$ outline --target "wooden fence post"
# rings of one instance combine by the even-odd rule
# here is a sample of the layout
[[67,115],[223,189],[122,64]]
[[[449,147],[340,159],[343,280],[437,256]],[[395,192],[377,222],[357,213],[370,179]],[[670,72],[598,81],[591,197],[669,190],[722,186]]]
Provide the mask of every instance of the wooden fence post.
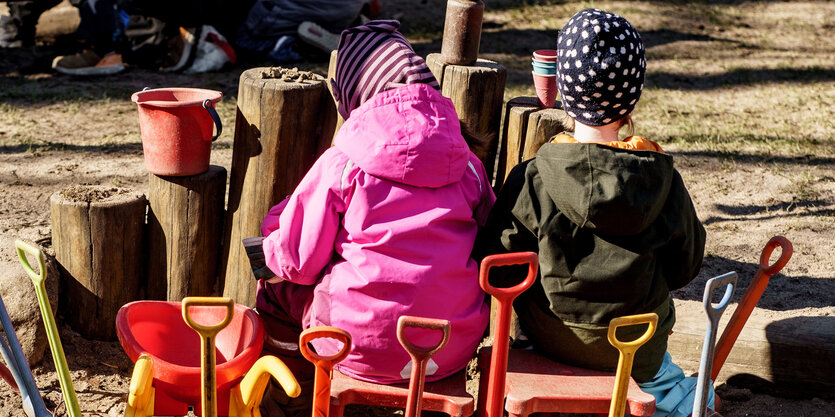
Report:
[[146,207],[146,200],[144,194],[130,190],[100,186],[73,186],[53,194],[50,199],[52,230],[52,243],[61,273],[61,289],[59,299],[59,309],[71,327],[85,337],[100,340],[111,340],[116,338],[115,318],[120,306],[136,299],[142,275],[142,246]]
[[255,279],[241,241],[244,238],[260,236],[260,226],[264,216],[270,208],[291,193],[318,156],[330,146],[336,121],[334,104],[323,77],[315,75],[312,80],[301,81],[283,80],[270,74],[277,74],[281,69],[255,68],[243,72],[240,79],[229,193],[220,268],[224,296],[233,298],[239,304],[253,306],[255,302]]
[[501,147],[498,157],[497,172],[495,176],[495,190],[500,189],[508,173],[518,164],[535,156],[537,150],[553,136],[565,130],[562,122],[564,115],[559,102],[553,109],[544,109],[540,108],[536,97],[516,97],[507,102],[501,140]]
[[173,301],[179,301],[188,296],[211,296],[214,291],[220,250],[226,180],[226,169],[212,164],[206,173],[190,176],[160,176],[149,174],[149,199],[148,225],[146,239],[148,248],[146,298]]
[[435,53],[427,55],[426,62],[440,84],[443,95],[451,99],[455,107],[462,125],[462,130],[468,131],[489,139],[483,148],[472,149],[484,164],[489,178],[493,179],[495,171],[495,162],[498,145],[500,120],[507,76],[507,70],[495,62],[479,59],[471,66],[451,65],[444,62],[440,54]]

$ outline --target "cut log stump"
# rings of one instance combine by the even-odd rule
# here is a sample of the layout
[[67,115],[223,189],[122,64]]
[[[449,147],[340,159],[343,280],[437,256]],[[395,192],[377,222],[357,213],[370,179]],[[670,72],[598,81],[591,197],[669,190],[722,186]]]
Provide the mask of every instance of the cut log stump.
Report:
[[146,240],[148,248],[146,298],[173,301],[179,301],[188,296],[211,296],[214,292],[220,250],[226,180],[226,168],[211,165],[207,172],[192,176],[160,176],[149,174],[149,208]]
[[495,178],[495,190],[499,189],[510,171],[518,164],[534,157],[537,150],[553,136],[563,131],[564,127],[562,121],[565,115],[559,102],[552,109],[544,109],[540,108],[536,97],[518,97],[510,100],[506,105],[504,122]]
[[486,143],[471,148],[483,163],[490,179],[494,178],[496,153],[498,148],[500,120],[507,75],[506,69],[497,63],[489,60],[479,59],[471,66],[451,65],[444,62],[440,54],[427,55],[426,62],[440,84],[442,94],[452,100],[465,133],[470,132],[480,138],[484,138]]
[[322,76],[306,73],[312,80],[289,80],[281,74],[288,70],[277,68],[253,68],[242,73],[240,80],[229,193],[220,268],[224,296],[233,298],[239,304],[254,306],[256,285],[254,276],[241,240],[261,235],[260,225],[268,210],[291,193],[319,155],[330,146],[336,121],[336,113],[333,101]]
[[116,337],[115,318],[120,306],[136,299],[142,275],[142,252],[143,230],[145,221],[146,201],[144,194],[132,190],[100,186],[73,186],[53,194],[50,199],[52,230],[52,243],[61,273],[59,311],[72,328],[88,339],[112,340]]

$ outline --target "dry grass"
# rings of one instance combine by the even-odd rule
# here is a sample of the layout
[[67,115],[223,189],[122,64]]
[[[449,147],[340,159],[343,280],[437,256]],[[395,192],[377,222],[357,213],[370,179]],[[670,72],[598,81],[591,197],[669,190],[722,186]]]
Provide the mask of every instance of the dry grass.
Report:
[[[571,15],[584,7],[598,7],[623,15],[640,31],[647,47],[648,71],[644,94],[636,109],[638,132],[681,150],[740,153],[835,156],[835,43],[830,38],[835,25],[835,2],[658,1],[612,2],[518,1],[487,2],[480,56],[499,62],[509,70],[505,99],[534,93],[530,77],[529,57],[532,50],[554,47],[558,30]],[[440,43],[445,1],[428,1],[420,2],[398,2],[392,12],[404,16],[403,29],[421,52],[438,51]]]

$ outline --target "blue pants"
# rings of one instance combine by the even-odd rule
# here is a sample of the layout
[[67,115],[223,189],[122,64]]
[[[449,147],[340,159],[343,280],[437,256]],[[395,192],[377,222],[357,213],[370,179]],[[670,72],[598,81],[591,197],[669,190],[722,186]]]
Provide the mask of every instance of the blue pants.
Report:
[[[650,381],[638,384],[642,390],[654,396],[656,400],[656,411],[653,417],[688,417],[693,410],[697,377],[686,377],[680,367],[673,363],[669,354],[666,352],[662,365],[657,374]],[[708,394],[708,402],[707,407],[714,409],[714,391],[711,382]]]

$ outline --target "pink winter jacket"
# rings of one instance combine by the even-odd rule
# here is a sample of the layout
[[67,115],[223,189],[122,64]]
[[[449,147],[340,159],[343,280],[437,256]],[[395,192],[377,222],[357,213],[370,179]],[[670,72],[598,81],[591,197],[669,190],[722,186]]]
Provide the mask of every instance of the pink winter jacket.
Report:
[[[316,162],[287,201],[271,210],[262,228],[265,235],[264,248],[267,264],[279,277],[301,285],[316,285],[307,326],[331,325],[350,332],[354,343],[349,356],[338,365],[339,371],[358,379],[382,383],[406,382],[410,376],[410,358],[396,339],[396,321],[401,314],[450,320],[452,326],[448,345],[435,355],[427,368],[427,380],[437,380],[462,369],[473,355],[487,325],[489,315],[484,293],[479,289],[477,262],[470,257],[478,226],[483,225],[495,199],[481,162],[471,153],[460,132],[459,121],[451,101],[432,88],[420,83],[379,93],[354,111],[335,137],[335,146],[326,151]],[[435,344],[438,332],[415,333],[417,345]]]

